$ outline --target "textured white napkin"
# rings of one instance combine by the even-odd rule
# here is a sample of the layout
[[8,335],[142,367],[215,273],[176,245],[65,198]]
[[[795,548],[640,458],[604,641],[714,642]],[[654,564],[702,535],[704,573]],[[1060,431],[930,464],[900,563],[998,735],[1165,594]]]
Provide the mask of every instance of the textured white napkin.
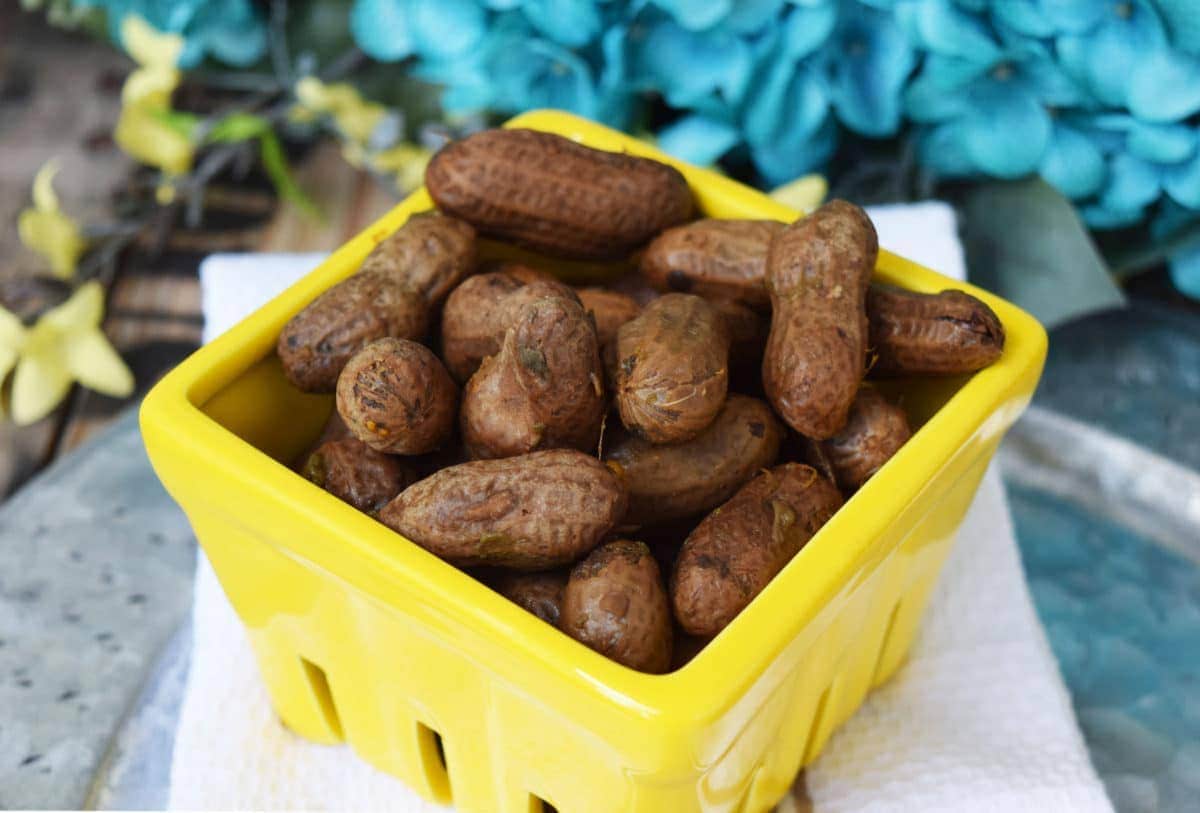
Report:
[[[1001,483],[993,470],[988,475],[966,520],[906,665],[837,732],[806,777],[816,811],[1106,811],[1112,809],[1092,768],[1055,663],[1035,615],[1024,580]],[[334,809],[421,811],[446,810],[422,801],[399,782],[366,766],[348,748],[313,745],[286,730],[273,714],[240,625],[204,556],[200,555],[195,594],[193,655],[173,756],[170,803],[171,809]],[[218,335],[318,263],[322,255],[220,255],[209,258],[201,268],[206,340]],[[939,203],[877,208],[871,212],[885,247],[957,278],[965,276],[953,211]],[[781,806],[781,813],[797,807],[790,801]]]

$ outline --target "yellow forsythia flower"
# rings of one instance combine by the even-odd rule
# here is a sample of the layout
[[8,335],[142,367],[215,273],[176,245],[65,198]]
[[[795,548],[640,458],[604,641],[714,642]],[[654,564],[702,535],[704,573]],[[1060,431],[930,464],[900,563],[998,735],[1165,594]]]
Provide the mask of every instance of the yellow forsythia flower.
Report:
[[0,316],[0,369],[5,371],[16,361],[11,401],[12,418],[19,425],[32,423],[47,415],[59,404],[74,382],[107,395],[122,397],[130,395],[134,387],[133,375],[100,329],[104,311],[103,290],[95,280],[83,284],[68,300],[44,313],[32,328],[24,329],[12,314],[5,311]]
[[169,174],[184,174],[190,169],[194,154],[194,147],[188,136],[169,125],[164,116],[170,112],[170,97],[181,81],[181,75],[176,65],[185,44],[181,35],[158,32],[138,15],[127,15],[122,22],[121,34],[124,47],[140,67],[127,78],[122,90],[122,109],[114,135],[115,142],[127,153],[142,163],[158,167]]
[[57,160],[51,160],[42,166],[35,178],[32,189],[33,207],[27,208],[20,213],[18,221],[18,231],[21,241],[29,248],[44,257],[49,263],[54,274],[63,279],[70,279],[74,274],[78,260],[86,249],[86,242],[78,225],[62,211],[53,187],[53,179],[58,170]]
[[401,191],[407,192],[417,188],[424,182],[425,169],[432,156],[432,150],[411,142],[403,142],[395,146],[372,155],[369,160],[372,168],[378,172],[394,175],[397,185]]
[[297,120],[308,120],[321,115],[329,115],[343,134],[351,140],[364,145],[369,141],[374,130],[386,116],[386,109],[378,103],[366,101],[353,86],[346,83],[327,84],[312,76],[300,79],[293,89],[299,104],[292,114]]
[[828,192],[828,186],[825,178],[818,174],[810,174],[799,178],[783,185],[770,192],[770,197],[790,207],[807,214],[820,206]]

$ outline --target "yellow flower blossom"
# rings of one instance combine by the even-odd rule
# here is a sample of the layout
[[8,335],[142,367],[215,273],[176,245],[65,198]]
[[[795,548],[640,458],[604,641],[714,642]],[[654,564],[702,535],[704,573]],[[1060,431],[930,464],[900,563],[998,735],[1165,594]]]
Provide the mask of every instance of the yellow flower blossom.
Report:
[[0,370],[6,375],[15,363],[16,369],[12,386],[11,409],[13,420],[20,425],[32,423],[48,415],[63,399],[74,382],[107,395],[122,397],[130,395],[134,388],[133,375],[100,329],[104,311],[103,290],[95,280],[84,284],[65,302],[45,312],[31,328],[25,329],[13,314],[0,307]]
[[32,187],[33,207],[21,211],[18,221],[18,231],[20,239],[27,247],[41,255],[48,261],[54,274],[59,278],[68,279],[73,276],[79,259],[86,249],[86,242],[78,225],[61,210],[58,199],[53,187],[53,179],[58,170],[57,160],[50,160],[38,171]]
[[185,47],[185,42],[182,36],[176,33],[164,33],[158,31],[139,15],[128,15],[121,21],[121,37],[123,46],[133,59],[145,68],[175,69]]
[[387,114],[386,109],[378,103],[366,101],[352,85],[345,83],[327,84],[312,76],[300,79],[293,89],[299,104],[292,112],[293,118],[303,121],[310,121],[319,116],[326,115],[331,117],[340,131],[349,139],[360,144],[366,144],[377,127]]
[[372,155],[369,159],[370,166],[376,171],[394,176],[398,187],[403,193],[418,188],[424,181],[425,169],[432,156],[432,151],[420,145],[409,142],[403,142],[395,146]]
[[194,146],[187,135],[168,122],[171,95],[181,82],[181,75],[176,66],[184,46],[184,39],[178,34],[158,32],[138,15],[127,15],[122,22],[121,34],[124,47],[140,67],[127,78],[122,90],[122,109],[114,135],[115,142],[127,153],[142,163],[158,167],[169,174],[184,174],[190,169],[194,154]]
[[787,183],[773,190],[769,193],[772,198],[784,204],[807,214],[820,206],[827,194],[828,188],[826,179],[818,174],[810,174]]
[[177,197],[177,189],[175,185],[168,182],[158,184],[155,190],[155,196],[156,202],[160,205],[165,206],[169,205],[175,201]]

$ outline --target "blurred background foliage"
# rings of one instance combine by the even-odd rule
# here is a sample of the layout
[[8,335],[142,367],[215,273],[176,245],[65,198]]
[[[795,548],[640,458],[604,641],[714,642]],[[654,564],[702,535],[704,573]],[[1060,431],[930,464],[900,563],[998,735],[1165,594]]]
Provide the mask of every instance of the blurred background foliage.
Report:
[[[940,196],[958,205],[973,275],[1053,323],[1122,302],[1122,281],[1166,262],[1177,290],[1200,299],[1200,23],[1193,0],[313,0],[22,0],[58,25],[81,28],[123,47],[139,66],[126,84],[116,142],[140,161],[159,170],[158,204],[197,201],[206,179],[227,163],[253,154],[284,196],[305,205],[287,167],[287,145],[332,135],[341,141],[344,158],[405,190],[419,183],[424,161],[445,140],[535,107],[561,107],[657,141],[666,151],[768,189],[817,171],[828,176],[831,194],[873,204]],[[215,89],[220,103],[189,110],[188,87]]]

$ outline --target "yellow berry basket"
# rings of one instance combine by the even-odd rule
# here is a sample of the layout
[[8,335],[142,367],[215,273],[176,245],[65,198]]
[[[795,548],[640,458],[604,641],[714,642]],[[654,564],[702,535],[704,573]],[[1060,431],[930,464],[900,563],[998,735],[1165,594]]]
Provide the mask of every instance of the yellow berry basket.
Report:
[[[912,439],[852,498],[731,625],[686,666],[664,676],[639,673],[604,658],[294,473],[286,465],[313,442],[330,412],[332,398],[302,394],[287,384],[274,351],[276,337],[289,318],[328,287],[354,272],[374,245],[432,202],[422,189],[337,251],[317,269],[175,369],[146,397],[140,415],[145,442],[156,473],[184,510],[248,634],[278,715],[298,734],[323,743],[348,742],[362,759],[407,783],[422,795],[476,813],[536,813],[547,802],[563,813],[764,811],[784,795],[800,768],[816,758],[834,730],[901,664],[962,519],[1001,437],[1024,409],[1035,389],[1046,351],[1046,334],[1035,320],[1008,302],[882,251],[876,278],[924,293],[959,287],[989,303],[1005,326],[1008,344],[997,363],[967,378],[906,383],[904,405],[917,429]],[[649,156],[680,168],[704,213],[715,217],[795,219],[797,213],[726,177],[672,160],[645,143],[565,113],[538,110],[507,124],[559,133],[596,148]]]

